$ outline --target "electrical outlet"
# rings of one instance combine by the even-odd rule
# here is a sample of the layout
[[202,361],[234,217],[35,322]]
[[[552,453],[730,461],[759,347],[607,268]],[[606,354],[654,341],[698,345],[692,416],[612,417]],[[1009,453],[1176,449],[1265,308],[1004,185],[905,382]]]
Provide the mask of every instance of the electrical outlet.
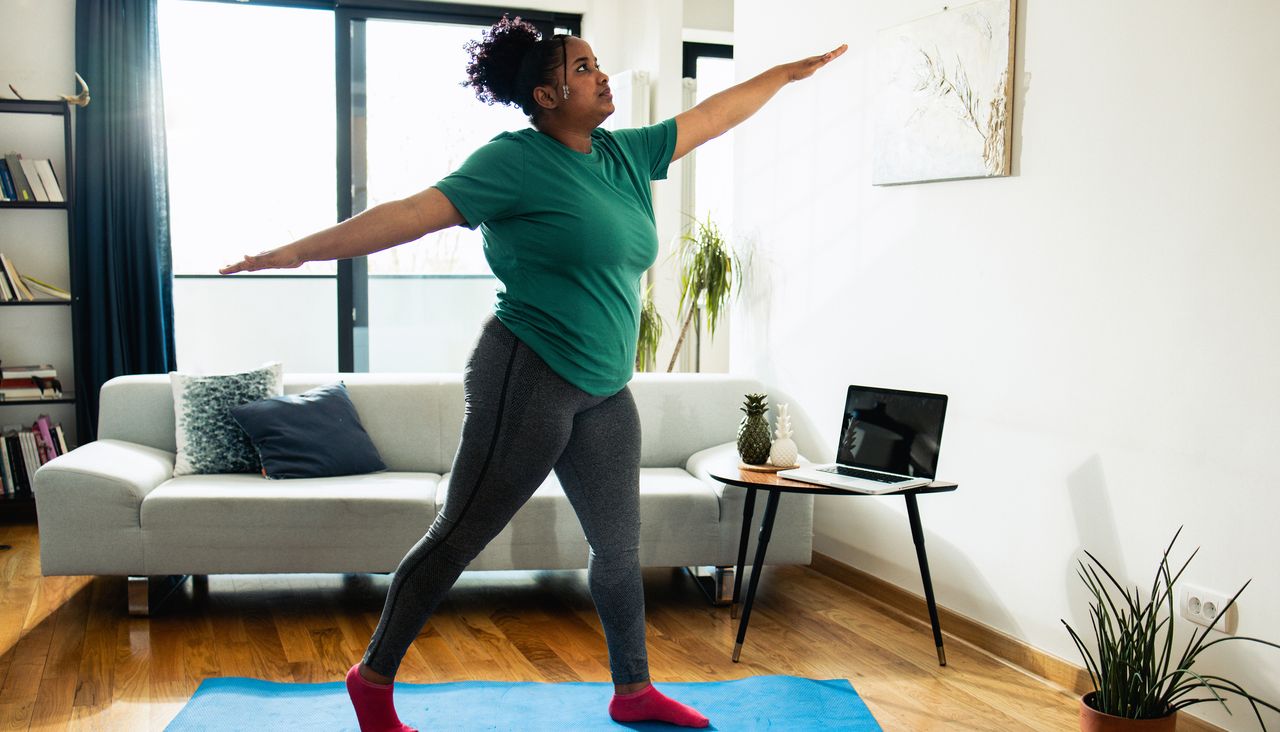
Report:
[[1227,606],[1230,596],[1193,585],[1184,585],[1181,590],[1179,607],[1181,616],[1194,623],[1209,627],[1227,634],[1233,634],[1238,624],[1239,601],[1231,605],[1224,618],[1221,610]]

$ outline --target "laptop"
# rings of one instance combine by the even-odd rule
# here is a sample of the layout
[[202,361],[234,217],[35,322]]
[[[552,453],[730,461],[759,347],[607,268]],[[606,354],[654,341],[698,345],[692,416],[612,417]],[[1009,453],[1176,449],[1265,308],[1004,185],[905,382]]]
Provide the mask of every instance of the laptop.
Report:
[[849,386],[847,394],[835,463],[778,471],[780,477],[862,493],[883,494],[926,485],[935,478],[947,401],[946,395],[857,386]]

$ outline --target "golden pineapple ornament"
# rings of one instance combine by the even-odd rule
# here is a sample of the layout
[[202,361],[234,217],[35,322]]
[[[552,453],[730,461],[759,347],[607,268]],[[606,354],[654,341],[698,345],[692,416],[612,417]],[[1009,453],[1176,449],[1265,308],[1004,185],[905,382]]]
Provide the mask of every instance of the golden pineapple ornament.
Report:
[[742,410],[746,415],[741,421],[738,433],[737,448],[742,461],[749,465],[761,465],[767,463],[770,452],[770,440],[769,427],[764,415],[768,408],[766,394],[747,394]]
[[776,467],[787,468],[795,466],[798,455],[797,447],[792,438],[793,433],[788,404],[778,404],[775,437],[771,447],[769,459],[771,464]]

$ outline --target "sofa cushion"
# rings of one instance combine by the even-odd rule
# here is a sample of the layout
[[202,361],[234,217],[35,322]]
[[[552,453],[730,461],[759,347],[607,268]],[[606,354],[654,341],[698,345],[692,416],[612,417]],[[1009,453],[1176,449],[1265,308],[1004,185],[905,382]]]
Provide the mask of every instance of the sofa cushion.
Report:
[[261,466],[257,454],[248,437],[231,416],[230,408],[283,393],[282,363],[270,362],[259,368],[244,373],[204,376],[173,372],[169,374],[176,428],[176,457],[174,475],[260,472]]
[[[679,566],[700,561],[696,558],[714,554],[719,541],[719,499],[713,487],[679,468],[642,468],[641,473],[641,563],[646,566]],[[507,525],[468,567],[473,570],[494,569],[565,569],[586,567],[589,549],[581,525],[556,475],[552,473]],[[436,488],[436,505],[442,509],[449,487],[450,475],[446,474]]]
[[312,389],[302,394],[277,396],[233,407],[231,415],[249,437],[258,453],[266,477],[270,479],[294,479],[356,475],[386,470],[386,466],[362,425],[344,385],[340,381]]
[[141,521],[147,548],[148,573],[296,572],[391,571],[407,551],[427,531],[436,514],[435,494],[440,475],[427,473],[385,472],[356,476],[270,481],[251,475],[195,475],[171,479],[151,491],[142,502]]

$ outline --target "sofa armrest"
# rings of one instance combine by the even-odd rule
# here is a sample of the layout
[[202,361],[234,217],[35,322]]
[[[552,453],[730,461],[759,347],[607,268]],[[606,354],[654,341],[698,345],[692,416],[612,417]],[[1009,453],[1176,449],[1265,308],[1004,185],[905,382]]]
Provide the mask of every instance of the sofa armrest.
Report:
[[686,471],[695,477],[714,486],[718,496],[723,497],[724,484],[711,478],[711,472],[718,470],[726,470],[737,467],[739,459],[737,452],[736,442],[728,442],[696,452],[687,459],[685,466]]
[[[712,472],[735,475],[740,461],[735,441],[711,447],[693,454],[686,462],[685,470],[714,489],[720,507],[721,539],[721,564],[735,563],[741,535],[742,517],[747,490],[740,488],[730,488],[711,477]],[[814,495],[802,493],[785,493],[779,498],[778,513],[766,560],[766,564],[810,564],[812,551]],[[764,505],[757,502],[752,515],[752,529],[749,533],[747,561],[752,561],[758,537],[758,530],[764,514]],[[797,459],[802,463],[807,462],[802,456]]]
[[174,453],[138,444],[112,439],[102,439],[81,446],[46,463],[35,473],[34,490],[41,541],[42,573],[47,574],[128,574],[143,566],[143,554],[140,521],[141,502],[149,492],[172,477],[175,459]]

